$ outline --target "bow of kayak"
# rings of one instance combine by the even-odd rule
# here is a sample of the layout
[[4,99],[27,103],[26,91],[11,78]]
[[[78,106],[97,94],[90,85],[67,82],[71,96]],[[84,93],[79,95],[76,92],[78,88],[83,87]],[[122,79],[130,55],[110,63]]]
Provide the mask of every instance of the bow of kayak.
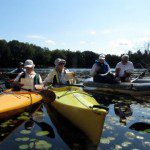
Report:
[[14,91],[8,90],[6,91],[0,95],[0,120],[5,119],[18,114],[24,111],[28,108],[34,105],[35,104],[36,104],[42,100],[42,96],[39,94],[33,92],[21,91]]
[[97,102],[92,96],[85,92],[80,88],[79,87],[65,86],[67,87],[52,88],[53,92],[55,92],[56,96],[56,100],[50,104],[54,107],[54,108],[71,122],[76,126],[82,130],[89,138],[94,144],[98,144],[100,140],[101,132],[102,134],[103,126],[104,122],[107,111],[101,108]]

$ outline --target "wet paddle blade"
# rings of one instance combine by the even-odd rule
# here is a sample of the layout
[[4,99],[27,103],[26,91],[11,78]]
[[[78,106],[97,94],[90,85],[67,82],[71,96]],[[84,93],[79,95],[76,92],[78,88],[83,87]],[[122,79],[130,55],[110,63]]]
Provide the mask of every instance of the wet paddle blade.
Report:
[[45,101],[45,102],[49,102],[47,103],[52,102],[56,99],[56,96],[54,92],[49,90],[43,90],[41,91],[40,92],[40,93]]

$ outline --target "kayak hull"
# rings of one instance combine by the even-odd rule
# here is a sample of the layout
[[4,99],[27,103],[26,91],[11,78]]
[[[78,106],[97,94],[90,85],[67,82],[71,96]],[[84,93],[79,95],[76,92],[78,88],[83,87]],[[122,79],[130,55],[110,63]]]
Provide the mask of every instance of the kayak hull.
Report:
[[102,109],[97,110],[95,111],[88,107],[95,105],[99,105],[93,97],[92,97],[88,94],[82,91],[80,88],[76,87],[71,87],[67,86],[69,87],[59,88],[54,88],[52,89],[55,93],[57,97],[55,101],[50,104],[60,113],[71,122],[85,133],[94,144],[98,144],[100,140],[100,138],[103,128],[103,126],[106,114],[106,110]]
[[86,82],[85,81],[84,86],[85,86],[84,89],[86,91],[98,93],[99,92],[108,92],[115,93],[126,94],[130,95],[139,96],[143,95],[148,96],[150,95],[150,83],[124,83],[112,84],[102,83],[98,83],[90,81]]
[[42,96],[36,93],[24,91],[16,91],[16,92],[14,91],[8,90],[6,91],[2,94],[0,96],[0,120],[6,119],[13,116],[21,113],[32,106],[33,106],[38,103],[42,100]]

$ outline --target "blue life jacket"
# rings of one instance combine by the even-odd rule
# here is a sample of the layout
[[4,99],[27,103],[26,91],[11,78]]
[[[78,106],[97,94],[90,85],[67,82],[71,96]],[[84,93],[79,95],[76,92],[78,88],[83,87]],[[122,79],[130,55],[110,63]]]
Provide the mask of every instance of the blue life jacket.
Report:
[[98,69],[97,74],[104,74],[108,72],[109,70],[109,66],[107,62],[105,60],[104,63],[100,63],[100,62],[96,60],[96,63],[99,68],[99,71]]

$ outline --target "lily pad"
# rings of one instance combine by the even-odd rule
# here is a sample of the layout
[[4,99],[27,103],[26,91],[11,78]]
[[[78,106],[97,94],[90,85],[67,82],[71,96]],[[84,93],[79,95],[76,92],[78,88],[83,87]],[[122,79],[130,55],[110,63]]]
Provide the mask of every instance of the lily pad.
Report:
[[122,146],[118,145],[116,145],[114,150],[118,150],[122,149]]
[[32,142],[36,141],[36,139],[30,139],[30,142]]
[[23,130],[19,132],[22,134],[30,134],[32,132],[29,130]]
[[19,149],[24,149],[22,150],[27,149],[29,148],[29,147],[26,143],[25,145],[21,145],[20,144]]
[[36,134],[36,136],[44,136],[49,134],[49,132],[47,131],[38,131]]
[[30,148],[32,149],[34,146],[34,142],[31,142],[29,145]]
[[109,144],[110,143],[110,139],[108,138],[101,138],[100,143],[105,144]]
[[39,141],[35,143],[35,148],[38,149],[48,149],[52,147],[52,145],[46,141],[42,140],[39,140]]
[[141,136],[136,136],[137,139],[141,139],[141,140],[145,138]]
[[29,117],[27,116],[20,116],[16,119],[23,120],[29,120]]
[[124,147],[127,147],[131,144],[133,143],[127,141],[125,143],[124,141],[121,145]]
[[136,135],[134,133],[130,132],[126,132],[125,135],[128,139],[132,139],[136,138]]

